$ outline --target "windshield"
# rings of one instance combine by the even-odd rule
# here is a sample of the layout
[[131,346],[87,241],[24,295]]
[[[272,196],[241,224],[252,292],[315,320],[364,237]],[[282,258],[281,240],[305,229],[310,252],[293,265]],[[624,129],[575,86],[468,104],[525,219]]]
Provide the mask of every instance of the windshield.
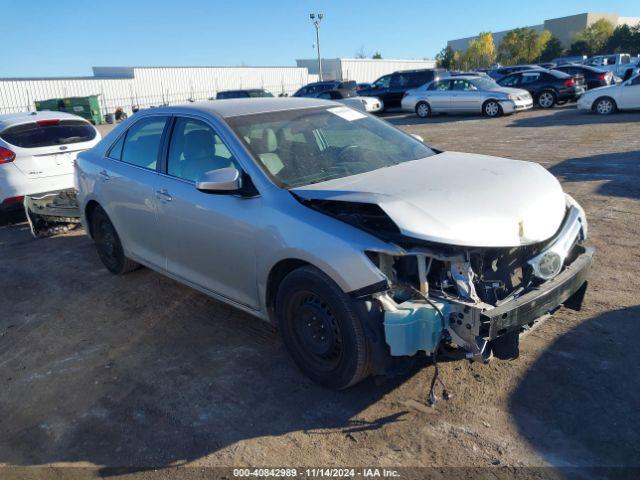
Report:
[[477,78],[475,78],[470,82],[472,83],[477,87],[482,90],[489,90],[494,89],[499,87],[499,85],[493,80],[487,78],[481,77]]
[[228,118],[227,122],[249,149],[256,160],[277,183],[285,188],[291,188],[362,173],[433,155],[435,152],[422,143],[385,122],[347,107],[324,107],[257,114]]

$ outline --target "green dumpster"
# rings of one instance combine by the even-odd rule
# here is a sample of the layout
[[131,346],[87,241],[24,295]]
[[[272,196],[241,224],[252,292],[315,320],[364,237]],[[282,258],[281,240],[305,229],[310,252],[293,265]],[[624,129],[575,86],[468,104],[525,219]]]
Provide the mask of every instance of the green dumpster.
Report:
[[84,97],[71,97],[59,99],[48,99],[35,102],[36,111],[60,111],[74,114],[86,119],[95,125],[103,123],[102,120],[98,95],[93,95]]
[[102,116],[101,116],[99,100],[97,94],[85,97],[74,97],[64,98],[63,100],[65,107],[65,111],[82,117],[88,120],[95,125],[102,123]]

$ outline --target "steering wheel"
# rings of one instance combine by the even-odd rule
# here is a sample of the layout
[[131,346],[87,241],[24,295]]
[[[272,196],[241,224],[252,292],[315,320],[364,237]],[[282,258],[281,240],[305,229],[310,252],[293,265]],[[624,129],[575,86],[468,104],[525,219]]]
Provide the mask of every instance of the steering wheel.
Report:
[[349,161],[353,160],[353,156],[356,151],[360,148],[358,145],[348,145],[344,147],[343,147],[338,154],[338,158],[340,161],[340,163],[345,163]]

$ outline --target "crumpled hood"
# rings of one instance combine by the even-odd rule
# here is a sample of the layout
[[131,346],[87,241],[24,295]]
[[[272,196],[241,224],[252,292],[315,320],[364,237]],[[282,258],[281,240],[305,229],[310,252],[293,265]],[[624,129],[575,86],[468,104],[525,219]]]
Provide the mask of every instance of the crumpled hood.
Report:
[[445,152],[432,156],[369,172],[292,189],[301,198],[377,204],[393,221],[405,236],[450,245],[484,247],[512,247],[531,244],[549,239],[559,228],[566,211],[565,195],[557,179],[539,164],[482,155],[454,152]]

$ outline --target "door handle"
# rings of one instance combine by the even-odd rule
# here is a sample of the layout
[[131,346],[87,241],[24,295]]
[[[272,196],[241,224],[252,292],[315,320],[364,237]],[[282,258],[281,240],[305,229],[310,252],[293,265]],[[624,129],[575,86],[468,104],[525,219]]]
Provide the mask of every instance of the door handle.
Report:
[[98,175],[101,180],[105,181],[110,179],[110,175],[108,174],[106,170],[103,170],[99,172]]
[[162,202],[164,203],[172,201],[172,197],[168,192],[166,189],[160,189],[155,192],[156,194],[156,198],[157,198]]

